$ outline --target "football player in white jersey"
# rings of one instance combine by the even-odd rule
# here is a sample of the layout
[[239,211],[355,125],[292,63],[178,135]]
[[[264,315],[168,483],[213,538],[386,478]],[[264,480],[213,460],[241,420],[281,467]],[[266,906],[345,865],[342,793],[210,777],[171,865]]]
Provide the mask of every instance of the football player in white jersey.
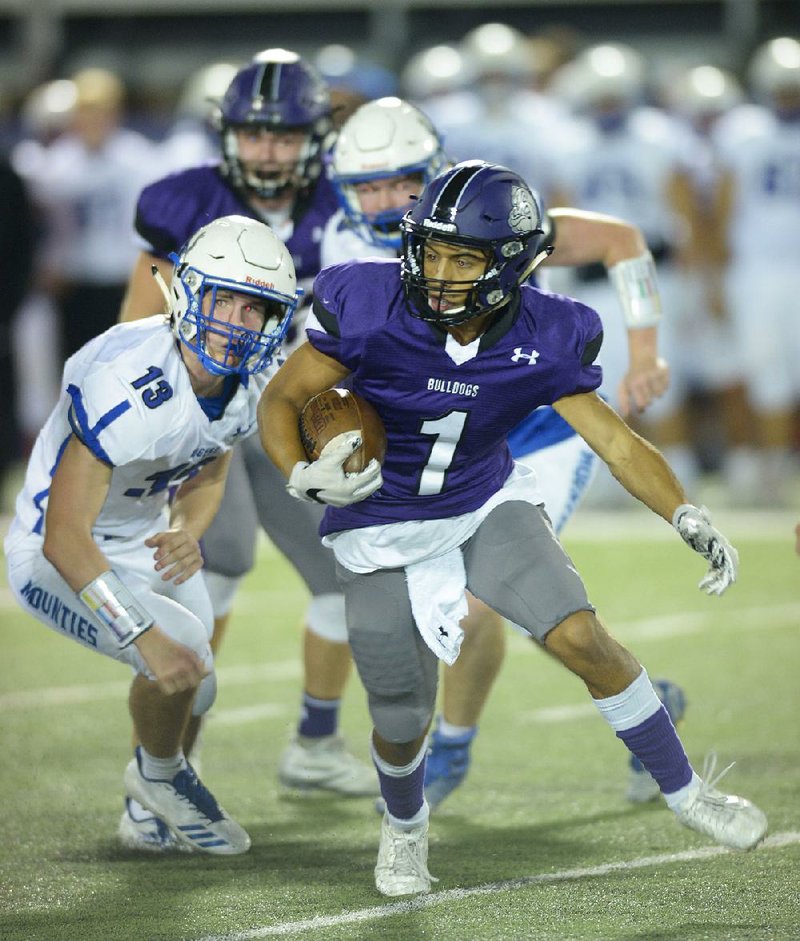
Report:
[[225,813],[185,759],[200,718],[215,697],[211,604],[202,576],[199,540],[219,506],[233,444],[256,430],[256,404],[267,382],[269,365],[288,328],[299,297],[292,258],[283,244],[263,222],[229,215],[197,231],[178,256],[170,288],[162,281],[169,314],[110,328],[76,352],[65,365],[60,399],[37,439],[5,544],[9,583],[20,605],[55,633],[134,668],[129,703],[139,745],[123,776],[127,797],[118,835],[127,847],[161,850],[180,846],[214,854],[239,854],[250,848],[248,833]]
[[[647,76],[645,59],[628,45],[606,43],[590,47],[554,75],[553,87],[576,112],[570,135],[560,135],[553,167],[557,180],[551,202],[622,217],[639,227],[658,266],[659,289],[670,313],[677,310],[674,287],[679,275],[673,262],[685,228],[675,207],[680,203],[674,194],[685,159],[687,132],[678,121],[661,109],[644,105]],[[670,389],[652,409],[641,426],[663,452],[683,484],[688,486],[697,475],[684,408],[686,379],[682,372],[682,326],[674,315],[663,322],[661,344],[672,371]],[[593,265],[579,269],[561,289],[602,313],[612,310],[615,301],[602,267]],[[618,320],[608,317],[602,354],[604,377],[602,390],[616,407],[616,386],[626,367],[626,342]],[[629,506],[628,497],[602,468],[592,496]]]
[[[412,199],[449,162],[437,131],[421,110],[394,96],[363,104],[345,123],[327,159],[328,172],[342,206],[326,227],[321,245],[323,266],[376,255],[395,258],[401,245],[399,224]],[[656,355],[656,326],[660,310],[654,272],[640,231],[616,218],[558,208],[549,214],[549,225],[555,229],[555,250],[547,262],[556,265],[599,263],[608,267],[628,324],[630,364],[620,394],[629,410],[641,411],[666,388],[668,377],[665,365]],[[462,623],[467,637],[459,660],[445,671],[442,715],[437,718],[425,780],[428,803],[434,808],[462,783],[469,767],[470,749],[481,713],[504,656],[505,632],[503,618],[469,595],[469,613]],[[534,418],[524,421],[509,439],[513,457],[534,468],[556,531],[560,533],[592,481],[597,459],[593,452],[548,409],[538,409]],[[659,795],[654,781],[640,765],[633,764],[627,795],[633,801],[649,800]],[[657,688],[676,722],[684,712],[683,694],[675,684],[657,680]],[[633,300],[641,289],[643,301]]]
[[800,242],[800,40],[784,36],[767,42],[755,52],[749,70],[750,86],[758,103],[735,109],[716,125],[714,140],[723,170],[716,204],[727,248],[726,297],[746,379],[749,399],[756,416],[755,467],[751,481],[752,495],[761,502],[786,501],[785,489],[792,468],[793,413],[800,399],[800,270],[797,247]]

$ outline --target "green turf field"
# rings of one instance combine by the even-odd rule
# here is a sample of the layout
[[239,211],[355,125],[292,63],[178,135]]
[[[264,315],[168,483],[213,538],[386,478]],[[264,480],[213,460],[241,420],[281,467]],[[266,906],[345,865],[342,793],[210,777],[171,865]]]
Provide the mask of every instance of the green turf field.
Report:
[[[721,766],[736,760],[722,787],[757,801],[769,815],[771,837],[750,854],[730,853],[678,825],[663,805],[632,807],[623,800],[627,753],[592,709],[580,683],[518,636],[509,634],[508,658],[476,741],[472,776],[433,818],[429,869],[440,879],[430,897],[393,904],[377,895],[372,879],[380,821],[369,800],[288,796],[276,783],[275,764],[295,719],[300,692],[297,628],[306,599],[294,575],[267,544],[244,588],[220,663],[220,693],[202,743],[203,778],[227,809],[249,830],[254,844],[248,855],[227,859],[204,856],[141,857],[117,848],[114,836],[122,805],[121,774],[128,759],[127,670],[66,642],[17,611],[6,588],[1,588],[2,666],[0,673],[0,940],[8,941],[141,941],[287,937],[327,941],[372,939],[622,941],[756,941],[800,939],[800,562],[793,552],[793,515],[776,518],[719,516],[720,526],[734,536],[741,555],[740,582],[723,598],[706,598],[695,587],[705,568],[664,522],[636,513],[623,515],[621,523],[587,513],[577,515],[564,539],[607,626],[645,662],[652,676],[668,676],[684,685],[690,703],[682,732],[691,760],[701,768],[705,752],[716,748]],[[354,750],[366,759],[368,724],[363,693],[354,677],[343,710],[343,729]]]

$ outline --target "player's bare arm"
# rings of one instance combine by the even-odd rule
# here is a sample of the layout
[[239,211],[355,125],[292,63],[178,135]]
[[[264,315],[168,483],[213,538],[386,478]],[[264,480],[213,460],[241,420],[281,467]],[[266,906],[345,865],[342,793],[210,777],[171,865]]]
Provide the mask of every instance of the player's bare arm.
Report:
[[306,457],[298,432],[298,417],[305,403],[316,394],[334,386],[349,375],[349,369],[337,361],[316,350],[310,343],[306,342],[294,351],[267,386],[261,398],[258,408],[258,421],[262,446],[279,469],[288,477],[297,463],[305,461]]
[[595,392],[563,397],[553,404],[553,408],[572,426],[607,465],[616,479],[634,496],[671,524],[676,509],[688,500],[680,483],[659,451],[643,438],[635,433],[607,403]]
[[[643,235],[637,227],[617,217],[570,208],[551,209],[549,214],[556,224],[555,249],[543,265],[560,266],[602,263],[609,271],[619,265],[624,266],[616,272],[622,274],[626,263],[634,266],[646,255],[648,248]],[[655,323],[633,326],[628,323],[628,340],[629,366],[618,391],[621,414],[627,417],[632,411],[641,412],[666,391],[669,384],[669,371],[666,362],[657,354],[657,327]],[[618,293],[625,293],[624,285],[620,286],[618,276],[615,281]]]
[[179,488],[172,506],[169,529],[156,534],[147,540],[145,544],[154,549],[154,565],[164,581],[173,580],[176,585],[182,584],[203,567],[203,560],[199,541],[213,519],[221,502],[232,453],[230,451],[206,465],[193,477],[183,483]]
[[[92,527],[106,499],[112,470],[74,436],[69,441],[53,478],[46,515],[46,531],[43,553],[77,594],[112,568],[92,537]],[[174,642],[154,624],[136,638],[135,643],[153,673],[162,692],[169,694],[196,687],[207,671],[195,653],[188,648]]]
[[170,280],[173,268],[172,263],[150,253],[142,251],[139,255],[130,276],[125,296],[123,300],[119,316],[119,322],[129,322],[152,316],[164,311],[164,298],[151,270],[155,265],[167,284]]

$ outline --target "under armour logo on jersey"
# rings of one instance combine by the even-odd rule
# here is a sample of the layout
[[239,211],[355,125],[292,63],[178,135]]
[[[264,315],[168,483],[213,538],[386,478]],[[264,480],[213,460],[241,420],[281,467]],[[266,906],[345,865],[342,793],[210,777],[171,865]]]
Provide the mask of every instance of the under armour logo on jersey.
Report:
[[527,360],[529,365],[535,365],[540,355],[538,351],[532,349],[530,353],[524,353],[522,347],[516,347],[511,358],[512,362],[518,362],[523,359]]

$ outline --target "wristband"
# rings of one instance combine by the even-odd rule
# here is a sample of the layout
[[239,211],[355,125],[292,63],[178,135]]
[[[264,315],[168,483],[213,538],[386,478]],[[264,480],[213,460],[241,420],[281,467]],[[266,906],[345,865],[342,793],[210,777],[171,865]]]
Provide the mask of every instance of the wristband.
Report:
[[110,631],[119,649],[126,648],[154,624],[154,619],[139,604],[129,590],[112,570],[108,570],[95,578],[78,593],[78,597],[86,606]]
[[657,284],[655,264],[651,253],[648,251],[639,256],[621,261],[608,269],[608,274],[618,296],[623,312],[626,327],[635,329],[656,326],[662,317],[661,302]]

